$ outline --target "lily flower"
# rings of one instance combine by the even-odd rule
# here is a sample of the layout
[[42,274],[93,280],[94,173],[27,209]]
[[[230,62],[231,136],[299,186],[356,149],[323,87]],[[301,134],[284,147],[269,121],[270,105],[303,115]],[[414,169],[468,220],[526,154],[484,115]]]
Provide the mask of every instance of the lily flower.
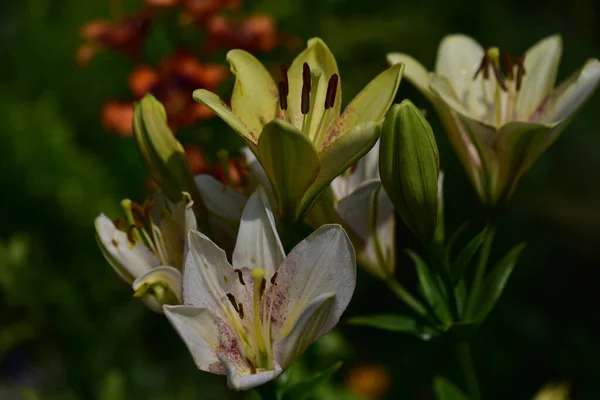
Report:
[[196,229],[196,221],[192,207],[193,203],[186,193],[182,201],[173,203],[160,193],[153,201],[141,206],[127,199],[122,201],[125,217],[113,222],[103,214],[96,218],[95,225],[98,244],[104,256],[122,280],[132,285],[135,297],[142,298],[147,307],[156,312],[162,313],[162,304],[178,304],[182,303],[181,288],[181,271],[184,251],[185,235],[189,229]]
[[250,198],[244,209],[231,266],[224,251],[200,232],[192,231],[188,233],[183,275],[183,305],[164,305],[165,314],[187,346],[198,368],[211,373],[227,375],[228,387],[237,390],[247,390],[274,379],[314,342],[333,328],[350,301],[356,282],[356,271],[354,250],[344,230],[338,225],[324,225],[296,246],[286,257],[275,226],[273,213],[265,193],[260,187]]
[[383,278],[392,276],[394,272],[396,259],[395,254],[395,219],[394,206],[381,184],[379,173],[379,152],[380,142],[378,141],[372,149],[352,167],[333,180],[331,184],[332,191],[338,214],[344,220],[363,242],[357,255],[359,262],[371,273],[378,277]]
[[276,207],[285,220],[297,221],[304,217],[320,193],[338,175],[367,153],[377,140],[379,133],[378,125],[393,101],[401,78],[403,66],[395,65],[380,74],[365,87],[341,114],[341,87],[337,62],[322,39],[315,38],[308,41],[307,49],[298,55],[289,68],[282,64],[282,78],[277,85],[263,65],[252,55],[242,50],[232,50],[226,55],[236,79],[230,108],[215,94],[203,89],[196,90],[193,95],[194,99],[208,107],[240,135],[255,154],[270,180],[277,200]]
[[596,89],[600,76],[600,60],[591,59],[559,86],[554,87],[562,51],[562,41],[559,35],[550,36],[540,41],[519,57],[511,57],[495,48],[485,49],[470,37],[463,35],[449,35],[443,39],[439,47],[435,72],[430,72],[414,58],[402,53],[388,53],[388,61],[393,64],[401,62],[405,64],[407,77],[434,105],[464,166],[482,201],[490,207],[510,198],[522,176],[539,156],[557,139],[577,111]]

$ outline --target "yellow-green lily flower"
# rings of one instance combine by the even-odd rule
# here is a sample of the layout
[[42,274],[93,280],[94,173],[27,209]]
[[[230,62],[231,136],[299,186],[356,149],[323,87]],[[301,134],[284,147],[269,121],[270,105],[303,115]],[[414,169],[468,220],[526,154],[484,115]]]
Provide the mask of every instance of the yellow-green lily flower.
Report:
[[247,390],[274,379],[293,363],[312,343],[328,332],[336,325],[351,299],[356,283],[356,265],[354,249],[344,230],[338,225],[323,225],[300,243],[286,256],[275,226],[275,220],[265,192],[260,187],[249,199],[244,209],[231,264],[224,251],[202,233],[193,230],[188,232],[183,275],[183,305],[164,305],[165,314],[187,346],[198,368],[216,374],[227,375],[228,387],[237,390]]
[[173,203],[162,194],[158,194],[153,202],[140,206],[126,199],[122,202],[125,218],[113,222],[103,214],[96,218],[95,225],[98,244],[103,254],[120,277],[126,282],[132,285],[135,297],[140,297],[149,309],[162,314],[162,304],[181,304],[181,272],[183,260],[185,236],[188,230],[197,228],[196,221],[192,208],[193,204],[188,194],[184,194],[182,202]]
[[283,65],[281,79],[278,85],[263,65],[253,55],[241,50],[231,50],[226,57],[236,78],[230,108],[215,94],[203,89],[196,90],[193,95],[195,100],[210,108],[244,139],[265,170],[274,190],[278,211],[285,219],[294,220],[302,219],[322,190],[338,175],[369,151],[379,136],[378,122],[382,119],[394,99],[401,77],[403,66],[395,65],[380,74],[365,87],[341,113],[342,98],[338,67],[335,58],[322,40],[315,38],[308,41],[306,49],[296,57],[289,70]]
[[513,58],[504,54],[502,58],[497,47],[486,50],[470,37],[456,34],[445,37],[439,47],[435,72],[430,72],[414,58],[402,53],[387,54],[390,64],[403,63],[406,67],[405,75],[434,105],[464,166],[482,201],[491,207],[510,198],[523,174],[544,151],[557,139],[575,113],[596,89],[600,78],[600,62],[596,59],[590,59],[568,79],[558,86],[554,87],[562,50],[562,39],[557,35],[548,37],[538,42],[519,58]]

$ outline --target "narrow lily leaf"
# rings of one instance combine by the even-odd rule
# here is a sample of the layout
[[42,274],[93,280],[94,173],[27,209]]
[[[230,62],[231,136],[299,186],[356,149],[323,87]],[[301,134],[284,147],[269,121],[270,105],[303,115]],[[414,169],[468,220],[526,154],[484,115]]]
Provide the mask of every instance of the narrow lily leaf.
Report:
[[264,66],[254,56],[247,52],[242,50],[236,49],[228,52],[227,59],[230,65],[232,71],[236,78],[231,100],[231,107],[232,111],[250,131],[251,135],[259,135],[264,125],[275,118],[277,110],[278,100],[278,90],[271,76]]
[[319,155],[321,166],[317,178],[303,197],[297,216],[299,220],[308,212],[323,189],[335,178],[366,154],[375,144],[379,138],[380,126],[372,122],[366,122],[353,128],[343,136],[334,142],[328,147],[321,151]]
[[422,259],[419,255],[410,250],[406,251],[415,264],[420,283],[420,286],[424,296],[436,313],[441,322],[448,324],[451,322],[451,317],[446,302],[446,297],[438,284],[440,280],[433,276],[429,267]]
[[297,383],[286,389],[283,395],[283,400],[301,400],[306,399],[320,386],[330,380],[333,375],[339,370],[342,365],[342,361],[335,364],[317,373],[308,379]]
[[396,332],[407,333],[416,336],[425,341],[430,340],[433,336],[433,332],[410,316],[397,314],[377,314],[375,315],[352,317],[347,323],[354,325],[366,326],[378,329]]
[[466,268],[469,264],[479,248],[483,242],[487,229],[484,228],[481,232],[472,239],[461,251],[458,255],[455,261],[451,266],[451,274],[454,280],[457,281],[463,277]]
[[513,248],[498,262],[485,279],[484,283],[477,302],[472,316],[474,320],[483,321],[492,309],[500,297],[509,278],[525,245],[523,242]]
[[469,400],[469,398],[457,387],[445,378],[441,377],[436,377],[434,380],[434,389],[436,396],[436,400]]
[[293,215],[296,206],[302,197],[317,177],[320,167],[317,153],[309,139],[299,130],[292,125],[282,120],[273,120],[264,127],[259,139],[257,156],[267,175],[278,198],[278,208],[283,215]]

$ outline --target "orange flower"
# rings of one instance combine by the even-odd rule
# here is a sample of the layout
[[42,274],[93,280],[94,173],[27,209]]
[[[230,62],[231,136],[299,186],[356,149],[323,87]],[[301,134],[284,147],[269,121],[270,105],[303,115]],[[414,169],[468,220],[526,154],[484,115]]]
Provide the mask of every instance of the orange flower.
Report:
[[102,124],[106,130],[114,132],[121,136],[128,136],[132,135],[133,107],[133,103],[114,101],[109,101],[103,106],[102,113]]
[[255,51],[268,52],[273,50],[279,42],[278,30],[275,22],[271,16],[264,14],[258,14],[239,21],[235,21],[223,16],[215,16],[208,20],[206,28],[209,34],[208,45],[207,51],[212,51],[221,46],[243,49],[251,52]]

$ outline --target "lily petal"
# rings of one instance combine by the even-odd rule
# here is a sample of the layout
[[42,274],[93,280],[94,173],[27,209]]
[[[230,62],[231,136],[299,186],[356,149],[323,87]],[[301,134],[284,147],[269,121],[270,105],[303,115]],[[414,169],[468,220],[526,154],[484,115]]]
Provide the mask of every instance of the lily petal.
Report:
[[333,307],[328,316],[327,320],[314,339],[315,341],[333,328],[346,308],[354,291],[356,283],[356,261],[354,249],[345,231],[339,225],[329,224],[322,226],[301,242],[292,250],[278,270],[277,284],[275,288],[275,295],[279,300],[273,310],[273,338],[277,340],[287,335],[301,314],[302,310],[315,299],[325,293],[336,293],[336,298]]
[[202,174],[195,177],[195,181],[201,193],[209,213],[209,221],[210,225],[223,235],[235,238],[244,206],[248,198],[234,189],[221,183],[211,176]]
[[523,78],[522,84],[516,106],[516,108],[521,114],[520,118],[526,118],[534,112],[540,103],[552,90],[556,81],[558,69],[562,54],[562,39],[560,35],[554,35],[543,39],[530,48],[525,55],[524,62],[524,66],[526,73]]
[[370,82],[351,102],[346,108],[342,114],[334,123],[324,139],[322,143],[314,144],[322,151],[336,141],[341,139],[346,133],[358,125],[369,121],[378,122],[383,118],[391,105],[396,95],[397,90],[401,80],[404,68],[404,64],[396,64],[381,73]]
[[378,179],[372,179],[364,182],[348,196],[342,199],[338,204],[338,210],[341,216],[358,236],[364,241],[365,245],[358,253],[359,260],[374,275],[384,278],[392,275],[395,267],[395,219],[394,207]]
[[269,178],[278,199],[278,209],[280,214],[293,217],[293,211],[303,195],[316,178],[320,168],[318,155],[309,139],[299,130],[292,125],[284,121],[276,119],[268,123],[264,128],[259,140],[257,156]]
[[245,207],[241,218],[240,227],[232,259],[234,267],[239,268],[247,267],[252,270],[258,267],[263,269],[267,277],[272,277],[275,273],[278,266],[283,262],[285,255],[276,227],[274,217],[264,189],[260,186],[250,197]]
[[[163,309],[166,316],[172,325],[186,345],[192,356],[197,367],[201,370],[217,374],[224,375],[226,372],[217,353],[229,349],[229,358],[239,357],[239,353],[236,353],[237,347],[235,341],[236,336],[231,330],[228,324],[221,320],[208,309],[188,306],[173,306],[165,305]],[[220,358],[225,358],[222,354]]]
[[368,153],[364,156],[352,167],[334,179],[331,183],[332,188],[337,200],[347,196],[353,192],[357,187],[365,181],[373,179],[379,179],[379,140]]
[[[136,279],[132,285],[136,298],[141,296],[146,306],[153,311],[159,313],[163,313],[162,306],[166,304],[179,304],[182,302],[181,287],[181,274],[179,270],[169,266],[160,266],[152,270]],[[152,287],[155,285],[159,285],[163,288],[163,292],[159,294],[153,292]]]
[[454,34],[444,37],[439,46],[436,60],[435,73],[442,76],[446,77],[460,99],[462,94],[466,92],[471,85],[474,75],[480,64],[484,54],[484,50],[480,44],[470,37],[462,34]]
[[143,244],[137,241],[133,246],[129,241],[126,233],[121,231],[116,228],[111,220],[103,214],[96,218],[95,223],[96,234],[100,249],[107,260],[120,277],[126,282],[131,283],[138,277],[143,275],[154,268],[160,265],[160,260]]
[[320,155],[321,167],[317,177],[302,199],[297,216],[299,218],[309,211],[315,201],[321,192],[330,182],[362,157],[374,146],[378,139],[380,134],[380,126],[374,122],[366,122],[355,127],[322,151]]
[[264,125],[269,121],[275,118],[278,110],[278,89],[270,74],[262,64],[252,55],[245,51],[236,49],[228,52],[227,56],[227,60],[230,64],[231,70],[236,78],[231,100],[231,108],[233,112],[250,131],[251,135],[255,136],[259,135]]
[[243,138],[251,148],[255,148],[258,140],[257,135],[260,131],[256,133],[252,132],[232,111],[219,97],[219,96],[205,89],[198,89],[193,92],[193,99],[209,108]]
[[[319,84],[317,90],[320,92],[315,97],[323,99],[327,89],[327,83],[330,77],[334,74],[339,74],[337,63],[335,58],[326,44],[319,38],[313,38],[308,41],[306,49],[297,56],[291,65],[288,71],[289,89],[288,103],[291,117],[295,126],[301,126],[302,121],[301,106],[302,90],[303,82],[302,78],[303,64],[307,62],[311,70],[318,69],[322,75],[319,82],[325,82]],[[341,91],[341,85],[338,84],[334,106],[330,113],[336,117],[340,114],[342,96]],[[315,111],[319,110],[319,115],[314,114],[313,118],[317,121],[323,108],[323,104],[314,104]],[[316,129],[317,124],[313,124],[312,128]]]
[[430,90],[429,85],[431,78],[431,74],[419,61],[407,54],[403,53],[389,53],[387,56],[388,63],[392,65],[400,63],[404,64],[404,68],[403,77],[407,79],[412,84],[426,97],[431,101],[433,101],[434,93]]
[[227,260],[226,253],[207,237],[198,231],[189,231],[187,241],[187,252],[185,256],[182,288],[184,304],[202,308],[206,308],[216,313],[218,317],[225,319],[226,294],[234,289],[232,285],[237,278],[233,269]]
[[220,358],[222,363],[225,368],[227,376],[227,384],[230,389],[241,391],[252,389],[276,378],[282,373],[282,369],[275,359],[273,360],[274,366],[274,370],[268,370],[252,374],[253,373],[240,373],[236,364],[225,358]]
[[299,355],[300,355],[314,342],[326,323],[334,307],[336,298],[336,293],[331,292],[322,294],[313,299],[300,313],[294,323],[291,327],[289,333],[276,342],[274,349],[275,357],[279,362],[283,368],[289,367]]
[[596,59],[589,59],[581,69],[577,71],[561,84],[550,97],[552,103],[549,117],[552,122],[558,122],[571,116],[584,104],[597,88],[600,78],[600,62]]

